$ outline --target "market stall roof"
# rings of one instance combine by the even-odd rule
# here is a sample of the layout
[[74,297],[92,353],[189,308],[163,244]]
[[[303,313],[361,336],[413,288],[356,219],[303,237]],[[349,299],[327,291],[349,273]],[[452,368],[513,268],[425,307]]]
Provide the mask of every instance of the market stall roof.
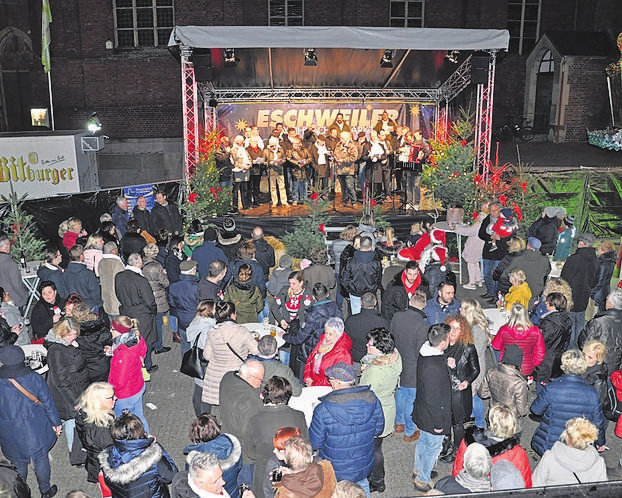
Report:
[[[508,30],[476,29],[354,27],[342,26],[267,27],[263,26],[178,26],[173,29],[169,41],[169,47],[188,47],[194,49],[211,49],[214,72],[213,84],[215,88],[318,88],[322,87],[343,88],[437,88],[458,66],[445,58],[448,52],[455,51],[460,63],[473,51],[507,50],[509,40]],[[316,49],[318,66],[305,66],[303,52],[307,47]],[[224,65],[224,49],[235,49],[236,65]],[[381,67],[380,61],[386,49],[393,51],[392,67]]]

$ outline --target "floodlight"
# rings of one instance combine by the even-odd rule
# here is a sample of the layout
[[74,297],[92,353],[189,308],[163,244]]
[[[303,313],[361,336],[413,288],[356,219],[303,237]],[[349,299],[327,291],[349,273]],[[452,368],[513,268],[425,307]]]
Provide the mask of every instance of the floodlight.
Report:
[[304,49],[304,65],[307,66],[317,66],[318,60],[317,53],[315,48],[311,48],[307,49]]
[[235,50],[230,48],[231,49],[225,49],[224,52],[224,64],[230,66],[234,66],[238,60],[240,60],[235,57]]
[[392,50],[386,49],[388,50],[385,50],[381,59],[380,64],[381,68],[393,68],[393,54]]
[[446,56],[445,57],[446,60],[454,64],[458,64],[458,57],[461,51],[457,50],[453,50],[449,52],[448,52]]
[[102,124],[98,117],[97,112],[92,112],[89,116],[87,123],[87,129],[93,134],[95,134],[102,130]]

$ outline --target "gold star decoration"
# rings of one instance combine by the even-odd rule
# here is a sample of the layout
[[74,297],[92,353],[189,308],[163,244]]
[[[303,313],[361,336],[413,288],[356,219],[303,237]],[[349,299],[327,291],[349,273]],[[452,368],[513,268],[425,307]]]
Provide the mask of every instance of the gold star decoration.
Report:
[[410,106],[410,111],[411,115],[416,116],[420,114],[420,107],[418,104],[414,104]]
[[239,131],[244,131],[247,126],[249,126],[247,122],[243,119],[239,119],[236,123],[236,129]]
[[367,104],[366,108],[368,111],[372,111],[373,109],[373,105],[369,104]]

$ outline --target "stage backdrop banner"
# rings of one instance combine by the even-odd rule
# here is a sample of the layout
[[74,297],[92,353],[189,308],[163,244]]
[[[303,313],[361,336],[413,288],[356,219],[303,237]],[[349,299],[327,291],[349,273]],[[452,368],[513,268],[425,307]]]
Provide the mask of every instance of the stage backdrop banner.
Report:
[[155,202],[154,197],[154,188],[153,184],[145,184],[143,185],[139,185],[127,187],[124,188],[124,194],[128,201],[128,211],[131,212],[137,203],[137,198],[141,196],[145,197],[146,203],[146,207],[150,212],[153,207]]
[[80,192],[78,161],[74,136],[70,135],[63,136],[17,137],[0,137],[0,194],[8,195],[12,188],[19,195],[28,194],[29,198],[39,198],[62,194]]
[[406,125],[413,129],[422,129],[425,138],[433,137],[435,105],[419,103],[366,103],[362,102],[350,103],[328,103],[322,102],[308,103],[257,103],[221,104],[217,107],[219,123],[229,137],[244,133],[245,127],[255,125],[259,127],[260,136],[266,140],[278,122],[282,122],[286,128],[294,127],[300,136],[311,124],[315,124],[317,133],[326,133],[331,124],[335,121],[337,113],[341,112],[353,132],[363,131],[367,132],[375,126],[384,111],[399,125]]

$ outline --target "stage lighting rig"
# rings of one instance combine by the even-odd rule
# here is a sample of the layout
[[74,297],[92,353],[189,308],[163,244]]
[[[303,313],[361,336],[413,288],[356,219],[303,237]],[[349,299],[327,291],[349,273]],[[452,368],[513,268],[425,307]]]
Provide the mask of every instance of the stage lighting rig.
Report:
[[239,59],[236,58],[235,53],[235,49],[225,49],[224,52],[224,64],[227,66],[235,66]]
[[102,128],[102,124],[98,117],[97,112],[94,112],[89,115],[89,117],[87,121],[87,129],[94,135],[99,132],[100,132]]
[[318,60],[317,53],[315,48],[311,48],[307,49],[304,49],[304,65],[307,66],[317,66]]
[[381,68],[393,68],[393,54],[392,50],[386,49],[388,50],[385,50],[381,59],[380,64]]
[[453,50],[449,52],[448,52],[446,56],[445,57],[446,60],[454,64],[458,64],[458,57],[461,51],[457,50]]

